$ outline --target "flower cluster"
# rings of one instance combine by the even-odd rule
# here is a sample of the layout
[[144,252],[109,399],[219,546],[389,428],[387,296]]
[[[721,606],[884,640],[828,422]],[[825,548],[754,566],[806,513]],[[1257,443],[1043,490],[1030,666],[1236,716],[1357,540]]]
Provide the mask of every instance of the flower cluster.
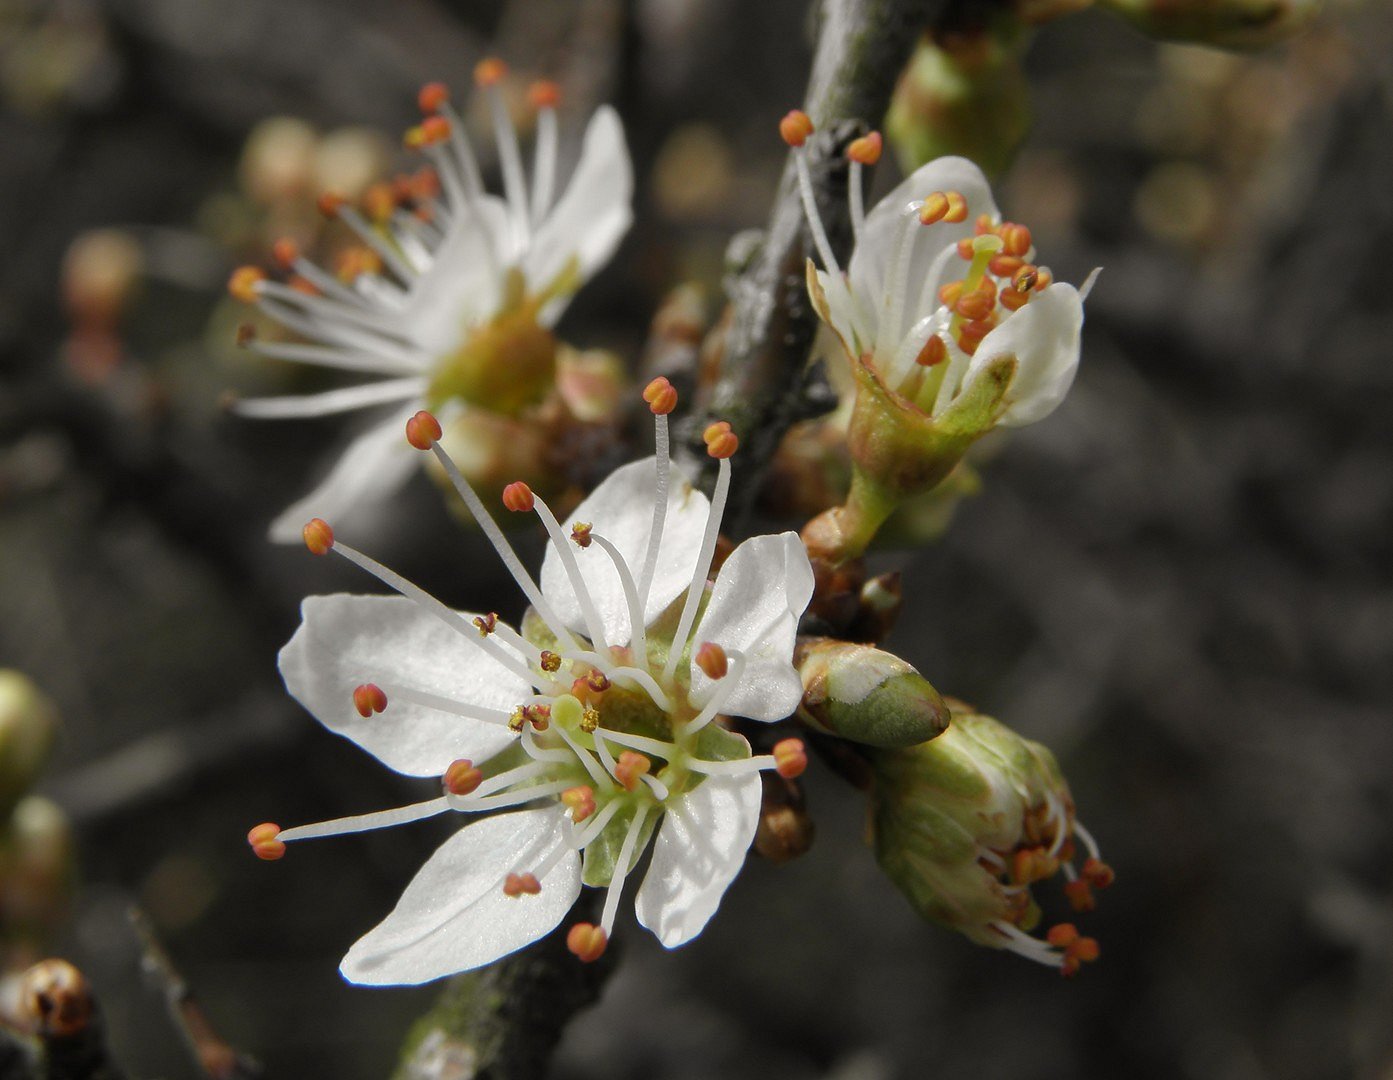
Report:
[[320,518],[303,528],[311,552],[334,552],[368,571],[400,596],[314,596],[304,603],[302,624],[279,658],[287,687],[320,721],[403,774],[440,777],[443,794],[413,806],[283,830],[269,823],[251,830],[248,840],[262,858],[279,858],[289,841],[386,827],[453,811],[473,819],[426,862],[389,916],[353,946],[341,965],[346,978],[362,984],[417,983],[485,964],[542,936],[562,921],[584,884],[608,889],[599,924],[577,923],[568,934],[568,947],[582,960],[595,960],[607,946],[626,879],[652,840],[651,865],[635,897],[636,916],[670,948],[699,934],[742,864],[758,822],[762,769],[796,777],[807,764],[801,741],[787,738],[756,757],[745,739],[715,722],[721,714],[775,722],[795,711],[803,686],[791,662],[797,623],[812,594],[814,576],[796,533],[755,537],[737,546],[709,582],[737,439],[726,424],[711,424],[705,441],[719,468],[710,501],[669,461],[667,419],[677,393],[662,379],[644,393],[656,418],[658,454],[619,468],[581,504],[568,531],[525,483],[510,484],[503,497],[508,511],[536,514],[551,540],[538,580],[532,577],[439,442],[441,426],[429,412],[417,412],[406,424],[409,445],[435,454],[532,606],[517,630],[493,613],[456,612],[337,538]]
[[363,245],[333,273],[313,263],[288,239],[277,244],[275,254],[286,280],[275,280],[256,266],[237,269],[228,286],[235,297],[256,305],[265,316],[303,338],[303,343],[246,337],[243,344],[264,356],[374,377],[359,385],[316,394],[240,401],[236,410],[249,417],[296,419],[392,405],[392,412],[354,440],[321,484],[278,516],[270,528],[273,540],[294,541],[305,518],[315,514],[333,517],[391,494],[412,470],[412,454],[399,437],[403,422],[421,409],[433,409],[447,427],[470,407],[509,415],[540,400],[555,383],[558,344],[551,331],[577,289],[609,259],[631,223],[632,170],[620,120],[610,107],[599,108],[589,122],[578,163],[567,184],[558,183],[557,86],[535,83],[529,97],[537,112],[537,135],[530,182],[500,84],[506,70],[497,59],[480,62],[474,76],[491,109],[504,190],[503,198],[485,190],[478,160],[443,84],[430,84],[419,95],[426,118],[405,140],[430,162],[423,172],[371,189],[361,209],[332,194],[321,198],[320,209],[352,230]]

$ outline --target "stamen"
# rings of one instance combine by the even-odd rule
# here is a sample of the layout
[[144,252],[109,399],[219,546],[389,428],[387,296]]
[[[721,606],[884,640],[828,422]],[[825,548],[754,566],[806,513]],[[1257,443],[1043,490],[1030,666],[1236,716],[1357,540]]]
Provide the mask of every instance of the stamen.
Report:
[[267,861],[276,861],[283,857],[286,851],[286,844],[279,839],[281,831],[278,825],[267,822],[254,827],[247,834],[248,843],[258,858]]
[[[541,761],[515,767],[480,782],[472,792],[476,800],[544,774],[549,770],[548,762]],[[471,792],[463,792],[462,794],[471,794]]]
[[[631,792],[637,789],[641,778],[651,770],[652,762],[647,756],[632,750],[626,750],[621,753],[613,770],[614,776],[625,790]],[[599,739],[597,745],[601,744]]]
[[539,225],[551,207],[555,183],[558,139],[555,107],[561,91],[555,82],[544,82],[533,83],[529,91],[529,102],[538,110],[536,124],[531,211],[533,225]]
[[783,739],[773,747],[773,756],[777,765],[777,772],[783,779],[793,779],[801,775],[806,769],[808,763],[804,743],[797,738]]
[[[649,383],[643,395],[655,417],[655,496],[654,513],[637,590],[642,609],[646,607],[664,529],[669,489],[670,445],[667,415],[677,406],[677,392],[665,378],[658,378]],[[645,654],[639,653],[640,659],[646,659]]]
[[880,158],[884,142],[879,132],[873,131],[855,140],[847,147],[847,156],[850,160],[848,198],[854,238],[859,243],[863,231],[865,212],[863,190],[863,167],[875,165]]
[[498,617],[496,612],[489,612],[482,616],[475,617],[472,621],[475,626],[479,631],[481,636],[486,637],[491,633],[495,632],[498,627]]
[[589,923],[578,923],[572,926],[567,936],[567,947],[582,963],[590,963],[599,959],[605,952],[609,936],[604,930]]
[[1076,821],[1073,824],[1073,833],[1083,841],[1090,858],[1101,861],[1101,853],[1098,845],[1089,831],[1080,822]]
[[263,419],[298,419],[326,416],[418,397],[426,388],[426,379],[417,377],[382,380],[308,395],[284,395],[276,397],[243,399],[234,402],[232,409],[240,415]]
[[624,882],[630,870],[636,843],[650,807],[641,804],[637,809],[623,840],[612,880],[607,892],[601,919],[601,930],[607,936],[612,930]]
[[741,681],[747,664],[746,656],[742,651],[730,650],[729,656],[733,662],[732,668],[716,685],[710,698],[698,715],[685,725],[682,730],[683,737],[688,738],[703,728],[714,719]]
[[476,83],[485,92],[491,110],[506,198],[520,241],[525,245],[530,233],[530,224],[526,186],[517,134],[499,85],[507,70],[506,64],[496,58],[488,58],[477,64],[475,72]]
[[998,920],[988,924],[1006,939],[1002,946],[1009,950],[1027,958],[1045,965],[1058,968],[1063,965],[1063,957],[1043,941],[1028,935],[1012,924]]
[[1095,857],[1091,857],[1084,862],[1082,869],[1083,879],[1095,889],[1105,889],[1115,882],[1115,873],[1110,866]]
[[647,785],[652,792],[655,798],[660,802],[664,802],[668,799],[670,792],[668,788],[662,781],[651,775],[647,774],[639,776],[643,783]]
[[630,644],[635,655],[643,664],[647,662],[646,629],[644,623],[644,609],[635,583],[625,561],[615,545],[604,537],[589,531],[587,525],[587,534],[590,540],[599,545],[609,558],[619,576],[629,613],[631,627]]
[[393,246],[385,242],[377,231],[355,208],[345,204],[339,208],[338,216],[359,238],[366,245],[375,252],[403,283],[409,283],[417,277],[417,271],[404,260]]
[[303,527],[302,534],[306,546],[311,553],[320,556],[325,555],[334,547],[334,534],[331,526],[321,518],[314,518]]
[[814,131],[813,125],[807,114],[800,110],[790,110],[780,121],[779,126],[780,135],[789,146],[795,148],[802,147],[807,139]]
[[367,683],[353,689],[352,696],[355,708],[361,717],[366,718],[386,710],[388,702],[387,696],[380,687],[372,683]]
[[[555,763],[568,764],[572,762],[575,755],[559,748],[547,749],[540,746],[537,742],[533,732],[528,726],[521,726],[521,744],[526,754],[535,761],[543,763]],[[558,726],[557,730],[565,737],[565,729]]]
[[420,410],[406,421],[405,430],[408,443],[417,450],[427,450],[442,437],[443,431],[437,419],[428,411]]
[[280,832],[278,838],[282,841],[292,841],[362,832],[409,823],[437,815],[451,808],[445,795],[427,801],[398,808],[294,827]]
[[442,777],[442,784],[449,793],[458,797],[470,795],[478,789],[483,780],[483,773],[468,759],[457,759],[448,766]]
[[600,810],[592,822],[574,840],[574,848],[583,850],[601,834],[613,818],[626,804],[618,798],[609,800]]
[[508,713],[502,710],[486,708],[432,693],[402,686],[390,685],[391,697],[465,718],[477,720],[499,726],[506,726],[508,721]]
[[259,288],[266,279],[266,275],[260,268],[253,266],[243,266],[234,271],[228,282],[228,291],[235,299],[248,304],[256,304],[259,293]]
[[616,743],[665,759],[670,759],[678,747],[674,744],[653,738],[621,732],[606,728],[597,728],[595,735]]
[[580,785],[568,789],[561,794],[561,801],[571,812],[571,819],[574,824],[578,824],[594,814],[596,807],[593,788],[588,785]]
[[[592,641],[602,649],[608,647],[603,624],[576,559],[564,532],[544,500],[536,497],[525,486],[515,482],[504,489],[504,502],[511,509],[518,509],[520,504],[529,500],[546,529],[555,549],[560,556],[568,578],[579,603]],[[509,502],[510,492],[519,487],[526,491],[527,500],[514,492],[513,502]]]
[[422,113],[428,116],[436,114],[449,99],[448,87],[442,82],[435,81],[424,85],[418,93],[418,105]]
[[[596,756],[582,747],[578,743],[562,725],[558,724],[555,729],[570,748],[592,779],[606,792],[614,791],[616,785],[607,769],[595,760]],[[596,740],[598,753],[599,740]],[[607,750],[604,755],[608,757]],[[608,759],[612,764],[612,758]]]
[[570,786],[570,781],[561,780],[515,790],[504,795],[481,798],[471,798],[465,808],[471,811],[484,811],[505,809],[535,801],[560,792]]
[[725,652],[720,645],[714,642],[705,642],[698,649],[694,657],[694,663],[704,674],[713,679],[719,679],[724,678],[728,670],[728,659]]
[[1089,882],[1085,880],[1080,879],[1067,882],[1062,889],[1071,907],[1075,912],[1082,913],[1093,911],[1097,905]]
[[908,279],[915,243],[920,232],[915,218],[923,216],[920,204],[910,202],[901,212],[895,243],[884,287],[884,308],[878,327],[872,352],[879,370],[886,373],[902,334],[901,328],[908,289]]
[[662,682],[666,684],[671,681],[686,644],[705,585],[716,543],[729,491],[731,468],[728,455],[719,458],[718,476],[712,498],[702,543],[669,655],[663,670]]

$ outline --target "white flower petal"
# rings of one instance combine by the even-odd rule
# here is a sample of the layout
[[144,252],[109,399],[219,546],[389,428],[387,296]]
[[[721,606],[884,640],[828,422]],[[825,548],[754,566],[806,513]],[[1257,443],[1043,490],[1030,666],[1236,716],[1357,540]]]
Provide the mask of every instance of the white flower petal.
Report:
[[352,689],[363,683],[404,686],[481,707],[509,710],[526,698],[532,687],[405,597],[335,595],[306,597],[302,605],[302,624],[279,654],[279,666],[289,692],[330,730],[349,738],[396,771],[411,775],[439,777],[454,759],[487,760],[514,741],[506,728],[391,698],[386,712],[362,718],[352,702]]
[[559,200],[538,227],[523,266],[531,289],[548,286],[573,256],[578,262],[582,280],[587,279],[609,259],[632,222],[633,172],[621,122],[615,110],[605,105],[595,111],[587,128],[578,165]]
[[710,777],[670,806],[655,842],[649,870],[634,900],[638,921],[653,932],[667,949],[678,947],[699,934],[718,907],[721,897],[739,872],[756,831],[761,801],[761,783],[757,773],[733,776]]
[[974,355],[964,381],[964,388],[994,359],[1009,354],[1015,354],[1018,364],[1017,374],[1007,392],[1008,407],[998,422],[1003,426],[1022,426],[1043,419],[1061,403],[1073,382],[1079,361],[1083,306],[1079,294],[1071,284],[1057,283],[1050,286],[985,336]]
[[[651,457],[617,468],[569,517],[569,522],[586,522],[619,550],[635,581],[640,577],[652,524],[656,490],[656,459]],[[644,609],[645,625],[650,624],[691,582],[709,512],[709,501],[674,464],[670,469],[667,516],[648,601]],[[627,644],[631,635],[627,603],[619,575],[608,555],[596,543],[585,549],[572,547],[588,590],[601,618],[610,645]],[[539,583],[545,597],[568,627],[583,633],[588,632],[576,597],[559,554],[549,546],[543,564]]]
[[[738,650],[746,656],[744,672],[720,711],[759,720],[774,721],[792,714],[802,695],[802,683],[791,662],[798,621],[811,598],[815,581],[805,548],[795,532],[753,537],[740,545],[724,563],[713,587],[710,603],[693,639],[693,656],[702,643],[715,642],[727,651]],[[692,698],[699,703],[708,700],[717,684],[694,663],[691,667]]]
[[349,443],[323,480],[313,489],[279,514],[269,527],[268,534],[272,541],[280,543],[301,543],[303,526],[313,517],[320,517],[337,526],[356,513],[376,509],[385,498],[399,489],[418,463],[419,453],[411,448],[404,435],[405,421],[423,405],[417,397],[404,408],[396,411]]
[[[996,218],[998,211],[985,176],[977,166],[965,158],[948,156],[939,158],[920,167],[870,210],[848,267],[850,282],[858,295],[873,298],[874,305],[879,308],[904,209],[909,203],[923,199],[933,192],[959,191],[966,199],[969,216],[961,223],[940,222],[930,226],[916,225],[912,262],[905,282],[913,297],[930,275],[931,266],[944,250],[956,244],[959,239],[973,235],[975,219],[983,213]],[[907,325],[926,315],[929,311],[914,311],[915,305],[912,301],[906,305]]]
[[352,982],[369,985],[418,984],[487,964],[544,936],[560,923],[580,892],[580,857],[569,851],[541,880],[540,894],[510,898],[501,890],[506,874],[534,869],[565,841],[570,829],[560,806],[491,816],[468,824],[434,853],[406,888],[392,913],[350,948],[339,969]]
[[503,274],[508,264],[500,248],[510,228],[506,206],[497,197],[482,195],[474,205],[481,211],[478,215],[467,205],[452,206],[450,228],[435,250],[430,268],[414,281],[397,317],[403,333],[418,347],[439,356],[458,348],[470,327],[494,316],[502,300]]

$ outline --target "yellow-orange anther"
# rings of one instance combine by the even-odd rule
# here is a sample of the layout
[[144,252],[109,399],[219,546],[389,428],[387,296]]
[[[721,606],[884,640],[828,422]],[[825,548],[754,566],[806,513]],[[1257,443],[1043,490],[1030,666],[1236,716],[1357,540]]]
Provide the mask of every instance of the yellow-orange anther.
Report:
[[778,774],[785,779],[793,779],[801,775],[806,769],[808,763],[804,744],[801,739],[792,738],[782,740],[773,747],[772,753],[775,760]]
[[236,299],[244,303],[255,303],[257,299],[257,286],[264,280],[266,275],[260,268],[253,266],[244,266],[235,270],[229,279],[228,286],[229,293]]
[[571,927],[567,935],[567,949],[582,962],[589,963],[598,960],[605,952],[607,945],[607,936],[602,928],[588,923],[577,923]]
[[956,245],[956,251],[959,257],[966,261],[970,261],[975,257],[976,251],[974,243],[974,238],[968,237],[959,240]]
[[450,123],[444,116],[436,115],[425,118],[420,126],[422,145],[434,145],[444,142],[450,137],[451,129]]
[[363,206],[370,219],[380,224],[389,221],[397,206],[397,197],[391,183],[382,182],[374,184],[368,188],[363,197]]
[[815,130],[810,118],[800,110],[795,109],[789,111],[779,122],[780,135],[787,144],[792,147],[801,147],[807,139]]
[[938,295],[940,302],[946,306],[951,307],[955,306],[958,300],[962,296],[964,283],[960,280],[941,285]]
[[597,694],[607,691],[612,685],[609,679],[603,672],[598,669],[592,669],[585,677],[586,686]]
[[651,760],[646,756],[636,751],[626,750],[620,754],[614,769],[615,779],[628,791],[634,791],[640,783],[640,778],[648,773],[652,766]]
[[515,898],[524,895],[535,895],[541,892],[541,884],[532,872],[525,872],[521,874],[515,873],[507,874],[503,887],[503,891],[507,896]]
[[1051,947],[1065,949],[1079,939],[1079,932],[1073,923],[1060,923],[1050,928],[1046,935],[1046,940]]
[[594,706],[585,708],[583,712],[581,721],[579,726],[581,731],[588,734],[592,734],[597,730],[600,720],[600,713]]
[[332,549],[334,542],[334,535],[332,527],[322,519],[314,518],[304,526],[302,535],[307,548],[312,553],[316,555],[325,555]]
[[442,777],[442,785],[450,793],[457,796],[466,796],[475,791],[483,780],[483,773],[468,759],[457,759],[448,766]]
[[1033,289],[1038,292],[1043,291],[1049,287],[1053,280],[1052,274],[1046,269],[1042,268],[1038,268]]
[[852,141],[848,147],[846,152],[849,159],[860,164],[869,166],[874,165],[879,161],[883,150],[883,139],[879,131],[871,131],[866,135]]
[[1051,877],[1058,869],[1058,860],[1042,847],[1019,849],[1014,853],[1011,866],[1013,879],[1020,884],[1029,884]]
[[968,206],[965,198],[960,192],[954,191],[946,192],[947,208],[942,220],[952,223],[959,223],[965,221],[968,215]]
[[669,414],[675,409],[678,398],[677,391],[665,377],[659,377],[652,380],[645,389],[642,395],[643,399],[649,406],[652,413],[656,415],[664,415]]
[[1082,866],[1082,877],[1094,888],[1103,889],[1113,884],[1115,877],[1113,869],[1107,864],[1096,858],[1088,858]]
[[335,271],[340,280],[350,283],[362,273],[378,273],[382,268],[381,258],[369,248],[358,246],[353,246],[340,251],[335,258]]
[[545,731],[550,725],[551,709],[549,705],[539,703],[526,705],[522,709],[524,718],[536,731]]
[[1013,278],[1016,273],[1024,264],[1023,260],[1018,256],[999,254],[992,257],[988,263],[988,269],[994,276],[1002,278]]
[[407,440],[412,447],[423,451],[431,449],[432,445],[442,437],[442,428],[439,422],[429,411],[420,410],[406,421],[405,429]]
[[932,367],[944,361],[947,356],[947,346],[941,337],[936,333],[929,337],[916,357],[916,364],[925,367]]
[[1005,223],[997,231],[1003,242],[1002,252],[1006,255],[1011,256],[1022,257],[1030,250],[1032,243],[1031,233],[1028,227],[1014,223]]
[[974,234],[980,236],[995,232],[995,225],[990,215],[983,213],[978,216],[974,223]]
[[268,822],[256,826],[247,833],[248,842],[257,857],[266,861],[274,861],[283,857],[286,850],[286,844],[278,839],[280,828],[277,824]]
[[1002,289],[999,294],[999,304],[1009,311],[1015,311],[1022,307],[1029,301],[1030,297],[1028,293],[1019,292],[1013,286]]
[[562,802],[571,812],[572,822],[578,823],[590,817],[595,811],[596,807],[593,788],[588,785],[580,785],[563,791],[560,797]]
[[91,1021],[95,1008],[92,991],[86,979],[76,967],[64,960],[51,958],[39,962],[27,970],[19,980],[17,1005],[39,1035],[45,1038],[71,1038],[82,1033]]
[[1073,910],[1081,913],[1094,910],[1096,904],[1091,887],[1086,880],[1078,879],[1064,885],[1063,890],[1068,901]]
[[972,292],[961,296],[954,307],[956,313],[970,320],[981,320],[990,315],[996,305],[997,291],[995,284],[990,278],[984,277]]
[[287,237],[283,237],[276,240],[272,247],[272,255],[275,262],[284,269],[290,269],[299,257],[299,249],[295,241]]
[[1092,962],[1097,960],[1101,953],[1101,948],[1096,939],[1089,937],[1080,937],[1071,943],[1067,950],[1067,955],[1084,962]]
[[571,535],[571,540],[579,547],[583,549],[589,548],[592,542],[592,536],[593,524],[588,522],[577,522],[572,524]]
[[526,723],[526,717],[522,706],[517,706],[512,711],[507,722],[507,726],[512,733],[517,734],[521,734]]
[[544,672],[553,673],[559,670],[562,659],[559,654],[548,650],[543,650],[540,654],[539,661],[539,665]]
[[479,630],[481,637],[486,637],[495,631],[498,621],[498,615],[493,611],[481,616],[476,616],[473,620],[473,625]]
[[347,201],[344,196],[336,193],[327,192],[320,195],[317,200],[317,206],[320,213],[327,218],[335,218]]
[[405,148],[411,150],[420,150],[426,143],[423,126],[417,125],[408,128],[403,132],[402,143]]
[[506,76],[508,69],[506,63],[497,57],[488,57],[478,62],[474,71],[474,78],[476,85],[482,88],[496,85]]
[[448,87],[442,82],[436,81],[425,84],[418,93],[418,105],[422,113],[426,115],[435,114],[449,99]]
[[943,219],[949,209],[948,197],[945,193],[936,191],[929,194],[925,199],[919,213],[920,222],[926,225],[933,224]]
[[356,711],[363,717],[367,718],[374,714],[384,712],[389,702],[384,691],[374,683],[361,684],[353,690],[352,697]]
[[290,288],[304,295],[316,296],[321,295],[320,290],[311,282],[302,276],[296,275],[289,279],[287,283]]
[[536,109],[555,108],[559,102],[561,94],[560,84],[550,80],[539,80],[531,84],[528,90],[528,100],[531,106]]
[[973,320],[963,324],[958,333],[957,341],[960,348],[969,355],[973,355],[983,339],[994,327],[990,321]]
[[1038,268],[1029,264],[1024,264],[1017,270],[1012,279],[1012,286],[1019,292],[1023,294],[1030,292],[1039,281],[1040,273]]
[[694,660],[699,669],[712,679],[720,679],[725,677],[729,668],[727,655],[721,646],[714,642],[705,642],[697,650]]
[[513,512],[531,512],[535,506],[535,497],[531,489],[525,482],[515,481],[504,488],[502,495],[502,500],[506,509]]
[[703,433],[703,438],[710,456],[717,459],[725,459],[731,457],[738,448],[739,440],[731,429],[731,425],[725,421],[719,421],[708,426]]

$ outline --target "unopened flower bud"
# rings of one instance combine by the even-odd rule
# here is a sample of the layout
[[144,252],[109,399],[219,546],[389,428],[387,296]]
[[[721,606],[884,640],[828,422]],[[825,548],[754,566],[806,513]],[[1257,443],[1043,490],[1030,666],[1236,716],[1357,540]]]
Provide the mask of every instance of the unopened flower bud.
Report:
[[802,640],[795,654],[795,664],[803,680],[804,694],[798,717],[820,731],[866,745],[881,747],[911,746],[939,736],[948,725],[949,711],[941,696],[911,665],[888,652],[869,646],[823,638]]
[[[1041,917],[1031,895],[1031,886],[1066,870],[1070,878],[1076,836],[1092,849],[1092,837],[1075,821],[1072,797],[1053,756],[1045,747],[1020,737],[1000,723],[962,707],[955,709],[951,726],[935,740],[904,749],[875,751],[871,756],[874,844],[879,865],[923,916],[957,930],[980,944],[1011,950],[1069,973],[1096,954],[1096,942],[1079,937],[1071,926],[1056,926],[1044,941],[1028,933]],[[1086,910],[1080,878],[1064,888],[1076,910]]]
[[89,985],[78,969],[64,959],[47,959],[28,969],[21,978],[19,994],[21,1008],[37,1034],[46,1039],[65,1039],[81,1034],[91,1022],[95,1009],[95,1002]]
[[766,772],[763,776],[763,796],[759,821],[753,845],[754,850],[761,856],[777,864],[787,862],[804,854],[811,848],[815,833],[814,824],[807,811],[801,787],[797,783]]
[[37,779],[49,758],[57,734],[59,719],[56,707],[27,677],[17,671],[0,669],[0,818],[8,815],[18,801]]

